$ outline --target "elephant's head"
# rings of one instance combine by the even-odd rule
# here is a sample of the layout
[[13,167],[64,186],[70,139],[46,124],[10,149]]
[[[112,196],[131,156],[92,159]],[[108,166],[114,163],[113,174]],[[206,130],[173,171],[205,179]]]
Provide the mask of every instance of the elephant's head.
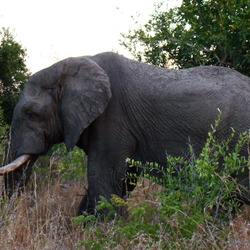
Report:
[[99,116],[103,113],[111,97],[110,83],[107,75],[104,70],[93,61],[86,57],[80,57],[66,59],[55,64],[31,76],[25,87],[14,112],[11,126],[9,163],[17,158],[16,161],[1,169],[0,174],[5,174],[17,168],[14,172],[19,172],[26,163],[31,160],[35,160],[39,155],[44,154],[50,149],[53,144],[64,141],[68,150],[72,149],[76,144],[84,130]]

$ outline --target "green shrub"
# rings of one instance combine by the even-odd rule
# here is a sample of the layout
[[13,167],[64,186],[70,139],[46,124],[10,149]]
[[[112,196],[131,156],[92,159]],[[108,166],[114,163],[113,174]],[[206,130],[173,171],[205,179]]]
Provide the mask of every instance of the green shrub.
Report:
[[63,180],[81,180],[86,172],[86,158],[84,153],[82,149],[75,147],[73,151],[67,152],[64,144],[60,144],[56,146],[55,145],[55,150],[53,153],[54,157],[58,160],[57,161],[56,167]]
[[[235,131],[232,129],[231,135],[226,139],[221,141],[216,137],[216,129],[219,123],[220,116],[209,133],[207,140],[200,154],[195,155],[190,145],[190,158],[167,156],[167,169],[163,168],[157,164],[153,163],[144,164],[130,160],[126,160],[132,166],[136,166],[143,169],[142,173],[138,176],[128,176],[128,179],[139,178],[139,184],[141,177],[148,178],[153,182],[157,182],[164,187],[162,191],[155,194],[154,200],[150,200],[146,199],[138,202],[138,199],[129,197],[126,201],[117,196],[113,195],[110,203],[103,198],[99,201],[98,210],[108,210],[107,219],[116,216],[116,219],[111,222],[106,221],[101,223],[98,218],[93,230],[93,220],[90,223],[92,226],[87,229],[91,237],[86,241],[80,241],[78,247],[83,246],[87,249],[95,249],[114,248],[123,242],[122,246],[125,248],[130,248],[143,243],[149,250],[152,246],[164,249],[188,249],[191,245],[193,249],[221,248],[227,240],[224,235],[226,234],[225,224],[231,216],[232,212],[238,210],[239,204],[235,193],[240,192],[245,188],[238,185],[236,179],[232,177],[232,173],[239,171],[244,171],[244,167],[249,167],[249,159],[239,154],[242,148],[249,144],[249,133],[244,133],[240,135],[236,144],[233,148],[229,145],[235,138]],[[126,218],[115,215],[118,208],[126,208],[127,214]],[[153,170],[156,170],[161,173],[160,177],[151,177],[148,173]]]
[[86,158],[84,152],[79,148],[75,147],[73,151],[67,152],[66,148],[64,144],[57,144],[50,150],[48,154],[44,156],[40,156],[35,164],[35,171],[40,176],[41,182],[46,182],[46,181],[60,178],[63,181],[68,181],[77,180],[84,181],[86,174]]
[[[246,188],[237,184],[237,179],[232,177],[232,173],[243,171],[250,167],[248,158],[240,155],[240,151],[249,144],[249,132],[241,133],[236,144],[233,148],[229,145],[235,137],[235,131],[232,129],[231,135],[226,139],[221,141],[216,138],[216,130],[220,120],[220,115],[212,130],[208,133],[208,137],[204,146],[201,152],[197,157],[190,145],[190,158],[167,156],[167,169],[162,168],[157,164],[148,163],[143,166],[143,170],[141,176],[146,177],[164,186],[165,190],[157,195],[157,198],[161,204],[159,211],[159,217],[164,226],[164,230],[172,235],[178,236],[178,238],[191,238],[196,231],[204,230],[204,226],[210,223],[219,223],[226,218],[230,218],[232,213],[237,210],[239,206],[239,202],[236,194],[247,192]],[[158,172],[161,177],[151,177],[147,174],[153,170]],[[142,167],[142,163],[129,160],[130,164],[134,166]]]
[[8,142],[8,135],[9,129],[9,125],[5,124],[3,118],[2,110],[0,107],[0,157],[2,160],[1,159],[1,164],[4,164],[5,154],[6,146]]

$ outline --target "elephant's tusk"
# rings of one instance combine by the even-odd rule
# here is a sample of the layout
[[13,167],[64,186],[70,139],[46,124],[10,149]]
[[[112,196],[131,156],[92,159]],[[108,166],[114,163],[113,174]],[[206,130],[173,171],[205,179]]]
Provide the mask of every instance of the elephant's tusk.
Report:
[[0,175],[3,175],[13,171],[18,168],[22,166],[22,165],[26,163],[31,159],[31,155],[27,154],[26,154],[19,156],[17,159],[10,163],[0,168]]

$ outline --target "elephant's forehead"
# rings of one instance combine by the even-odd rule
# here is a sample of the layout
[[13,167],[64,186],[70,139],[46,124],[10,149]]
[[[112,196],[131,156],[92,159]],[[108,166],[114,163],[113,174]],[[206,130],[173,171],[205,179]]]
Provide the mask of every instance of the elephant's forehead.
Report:
[[42,89],[39,85],[33,84],[32,84],[28,82],[25,87],[23,93],[23,97],[26,98],[39,98],[44,96],[44,97],[49,95],[49,91],[51,90],[43,88]]
[[42,106],[43,104],[45,105],[51,101],[51,97],[49,93],[50,90],[48,90],[42,89],[36,86],[32,86],[26,85],[28,86],[25,86],[24,90],[19,100],[19,104],[24,105],[28,103],[40,103]]
[[30,97],[38,95],[41,90],[37,85],[33,84],[32,85],[29,81],[25,86],[23,93],[23,95],[28,97],[29,95]]

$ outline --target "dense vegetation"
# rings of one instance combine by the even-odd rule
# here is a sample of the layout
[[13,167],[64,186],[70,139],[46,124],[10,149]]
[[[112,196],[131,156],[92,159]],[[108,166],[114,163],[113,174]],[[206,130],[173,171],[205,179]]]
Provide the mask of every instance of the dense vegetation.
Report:
[[[65,147],[61,145],[54,147],[48,155],[41,158],[36,164],[31,182],[21,197],[17,197],[9,201],[1,197],[0,214],[0,249],[249,249],[250,245],[249,236],[250,211],[249,207],[239,207],[239,203],[235,195],[235,191],[244,193],[244,188],[237,185],[236,180],[231,177],[232,172],[240,169],[244,166],[249,166],[249,161],[246,157],[242,157],[238,154],[242,147],[249,147],[249,134],[245,133],[241,135],[236,146],[231,149],[229,146],[236,133],[232,130],[231,136],[221,142],[215,137],[216,125],[210,133],[202,151],[199,155],[194,155],[190,147],[190,157],[186,158],[181,157],[175,158],[170,156],[166,159],[169,165],[168,169],[164,170],[156,164],[150,163],[145,166],[142,176],[127,176],[131,179],[139,178],[136,189],[124,200],[114,195],[110,203],[102,197],[98,205],[99,210],[105,209],[108,213],[104,219],[90,215],[75,216],[78,205],[85,191],[86,185],[85,173],[82,169],[83,156],[80,150],[76,150],[69,153],[65,152]],[[162,173],[162,178],[149,178],[147,174],[153,167]],[[128,159],[128,163],[141,167],[141,163]],[[221,171],[218,163],[221,159],[226,167]],[[185,166],[174,176],[180,163]],[[117,209],[121,211],[121,216],[116,213]]]
[[12,113],[17,102],[18,98],[25,83],[29,75],[29,73],[25,63],[26,55],[26,50],[16,41],[14,37],[8,29],[3,28],[0,32],[0,156],[2,160],[4,158],[3,151],[4,153],[4,148],[7,142],[8,132],[12,117]]
[[233,68],[246,75],[250,76],[250,30],[249,26],[250,18],[250,2],[246,0],[183,0],[182,6],[171,9],[166,8],[164,4],[157,6],[149,21],[144,25],[138,27],[134,30],[130,30],[128,34],[123,34],[123,39],[120,43],[126,48],[139,60],[165,67],[171,67],[185,68],[202,65],[215,65],[229,67]]
[[0,118],[1,126],[8,124],[10,124],[13,110],[22,89],[29,75],[28,70],[25,63],[26,54],[26,50],[17,42],[15,40],[14,36],[10,33],[9,29],[4,29],[4,27],[0,33],[1,38],[0,41]]

